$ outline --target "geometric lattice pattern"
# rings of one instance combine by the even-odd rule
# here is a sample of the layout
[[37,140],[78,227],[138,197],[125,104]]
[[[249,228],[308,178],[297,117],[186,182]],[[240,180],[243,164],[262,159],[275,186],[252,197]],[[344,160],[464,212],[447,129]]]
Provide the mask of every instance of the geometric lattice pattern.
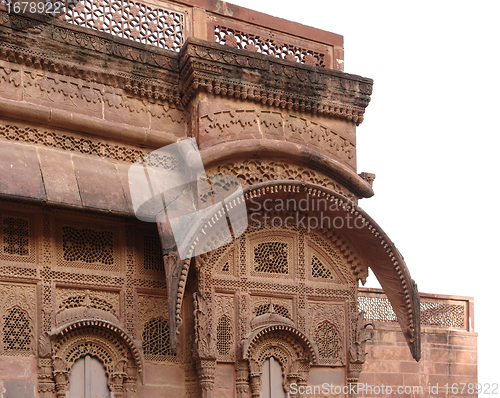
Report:
[[336,359],[340,357],[341,346],[339,336],[334,327],[330,322],[324,321],[317,327],[314,333],[314,339],[317,345],[320,357],[325,358],[332,358]]
[[70,6],[66,13],[60,16],[59,19],[72,24],[106,33],[145,44],[157,46],[168,50],[179,51],[184,42],[184,29],[185,19],[183,14],[175,12],[140,2],[127,0],[80,0],[70,0]]
[[288,247],[287,243],[279,242],[265,242],[257,245],[254,250],[254,255],[255,271],[260,272],[271,273],[288,274],[288,260],[287,255]]
[[4,318],[2,331],[3,337],[3,351],[16,351],[22,354],[22,352],[29,352],[31,348],[31,333],[30,322],[27,313],[21,309],[17,308],[13,308],[8,312]]
[[421,302],[420,308],[421,310],[421,324],[425,325],[446,327],[455,328],[465,328],[465,307],[462,305],[428,302]]
[[143,236],[143,248],[144,268],[147,270],[156,271],[160,272],[164,271],[164,267],[160,240],[158,236]]
[[234,29],[221,26],[216,26],[214,29],[215,41],[221,44],[254,52],[257,52],[278,58],[315,66],[325,67],[324,59],[325,55],[321,53],[292,45],[288,43],[284,43],[274,38],[264,37],[260,35],[247,33]]
[[374,297],[358,296],[358,309],[365,312],[364,318],[367,320],[374,320],[384,322],[397,322],[397,318],[394,312],[388,299],[384,297]]
[[145,358],[153,361],[155,356],[159,356],[174,355],[171,350],[168,321],[162,318],[153,318],[144,325],[142,336],[142,342]]
[[109,231],[99,231],[86,228],[80,228],[65,226],[62,229],[63,257],[65,261],[74,262],[82,262],[91,264],[96,263],[110,265],[114,265],[113,248],[113,233]]
[[219,320],[217,326],[216,333],[217,341],[216,345],[219,356],[228,355],[231,349],[232,345],[232,331],[231,322],[228,317],[224,315]]
[[[291,317],[288,308],[285,307],[280,305],[274,304],[273,305],[273,312],[281,316],[286,318],[291,319]],[[256,316],[264,315],[264,314],[272,312],[271,311],[271,304],[262,304],[264,305],[259,305],[256,310]]]
[[25,256],[29,255],[29,219],[8,217],[3,219],[3,252],[7,254],[14,255]]
[[[432,326],[465,329],[467,326],[465,322],[466,310],[466,301],[461,304],[451,304],[440,302],[426,301],[421,298],[420,306],[421,318],[421,325],[426,326]],[[388,322],[397,323],[397,318],[388,299],[383,297],[358,296],[358,309],[365,312],[364,319],[381,322]]]
[[326,268],[323,264],[317,257],[313,255],[311,259],[311,273],[314,278],[333,279],[331,271]]

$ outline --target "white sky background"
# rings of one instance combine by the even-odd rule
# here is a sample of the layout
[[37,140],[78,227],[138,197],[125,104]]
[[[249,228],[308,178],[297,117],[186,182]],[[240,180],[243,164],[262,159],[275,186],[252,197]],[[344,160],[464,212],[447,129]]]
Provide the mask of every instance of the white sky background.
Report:
[[[403,1],[267,0],[232,0],[231,3],[343,35],[345,54],[345,72],[375,79],[372,99],[365,114],[365,120],[357,129],[358,171],[375,172],[374,198],[360,200],[360,206],[369,213],[388,234],[403,255],[420,292],[469,296],[475,297],[475,317],[479,351],[479,382],[500,384],[500,352],[498,340],[499,294],[498,282],[500,260],[498,255],[500,218],[498,210],[500,163],[499,158],[500,64],[498,55],[500,44],[500,2]],[[376,286],[373,275],[366,286]]]

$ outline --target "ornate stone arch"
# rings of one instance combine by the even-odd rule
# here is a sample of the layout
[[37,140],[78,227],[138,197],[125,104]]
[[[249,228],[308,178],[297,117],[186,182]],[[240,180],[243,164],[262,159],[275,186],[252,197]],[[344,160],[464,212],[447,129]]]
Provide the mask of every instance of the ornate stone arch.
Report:
[[[134,398],[138,375],[142,375],[143,367],[143,359],[139,349],[129,335],[118,326],[103,320],[86,319],[73,322],[62,327],[49,335],[44,335],[40,342],[40,356],[48,357],[51,353],[51,363],[53,380],[57,398],[65,397],[69,382],[69,376],[72,366],[77,359],[88,354],[98,358],[103,363],[108,379],[108,385],[115,398]],[[48,384],[46,379],[43,384]]]
[[318,351],[316,345],[303,333],[291,325],[281,324],[271,324],[263,327],[253,332],[244,342],[242,352],[242,359],[248,361],[248,366],[250,382],[253,398],[260,397],[262,368],[264,361],[270,357],[276,358],[281,366],[283,374],[283,386],[285,391],[289,391],[290,384],[295,382],[299,384],[303,384],[307,381],[310,365],[318,363]]
[[[372,218],[352,201],[332,190],[319,185],[302,181],[283,180],[263,182],[243,189],[246,202],[256,199],[263,200],[270,197],[300,200],[304,198],[323,198],[334,206],[335,210],[331,211],[330,215],[353,221],[355,228],[349,227],[347,224],[337,228],[339,235],[351,242],[357,242],[358,259],[351,255],[342,239],[337,241],[354,274],[361,280],[366,276],[366,267],[371,268],[381,285],[390,301],[413,357],[418,361],[420,357],[420,318],[419,297],[415,282],[411,278],[409,271],[400,253],[385,233]],[[189,233],[187,241],[191,245],[191,253],[195,253],[195,248],[211,243],[219,239],[220,220],[226,220],[220,207],[215,206],[211,213],[206,215]],[[171,297],[170,310],[177,330],[181,322],[180,312],[186,281],[190,266],[190,262],[175,260],[169,267],[170,299]],[[331,228],[322,233],[331,238],[338,233]],[[236,199],[230,196],[224,205],[231,207]],[[310,211],[311,215],[317,213]]]

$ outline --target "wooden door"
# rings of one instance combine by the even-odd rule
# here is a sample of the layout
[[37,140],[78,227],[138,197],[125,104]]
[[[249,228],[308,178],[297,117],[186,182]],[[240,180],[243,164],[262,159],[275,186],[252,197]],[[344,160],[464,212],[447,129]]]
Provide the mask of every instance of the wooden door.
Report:
[[103,365],[97,358],[87,355],[79,359],[73,364],[70,375],[70,380],[66,395],[67,398],[110,398],[110,391],[107,382],[107,375]]
[[282,369],[280,364],[278,360],[273,357],[269,357],[264,363],[262,369],[262,385],[260,397],[263,398],[285,398],[286,394],[283,388],[283,378]]

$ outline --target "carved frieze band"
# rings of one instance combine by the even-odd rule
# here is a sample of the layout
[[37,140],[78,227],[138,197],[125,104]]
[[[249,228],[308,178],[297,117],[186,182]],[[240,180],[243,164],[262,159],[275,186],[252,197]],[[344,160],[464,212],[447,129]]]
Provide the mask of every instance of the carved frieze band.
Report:
[[246,137],[251,138],[285,139],[300,142],[306,145],[312,145],[323,151],[329,152],[355,169],[355,154],[356,150],[354,142],[330,128],[308,119],[279,112],[249,110],[242,109],[240,110],[224,111],[202,116],[200,120],[200,139],[201,145],[208,144],[212,141],[219,142],[225,138],[234,137],[241,139]]
[[225,164],[211,168],[207,170],[207,175],[226,174],[237,176],[243,185],[251,185],[270,180],[289,180],[308,181],[323,186],[327,187],[343,195],[351,200],[355,200],[354,194],[342,185],[322,173],[315,171],[303,166],[295,165],[285,162],[265,160],[247,160],[235,162],[225,162]]

